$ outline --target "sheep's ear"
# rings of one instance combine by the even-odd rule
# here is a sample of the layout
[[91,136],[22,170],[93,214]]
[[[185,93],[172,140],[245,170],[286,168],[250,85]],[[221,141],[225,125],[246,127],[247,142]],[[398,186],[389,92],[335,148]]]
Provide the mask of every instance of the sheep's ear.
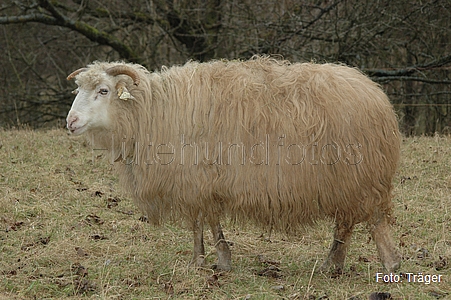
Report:
[[120,99],[125,101],[130,99],[134,99],[134,98],[130,93],[125,86],[120,86],[117,88],[117,92],[119,99]]

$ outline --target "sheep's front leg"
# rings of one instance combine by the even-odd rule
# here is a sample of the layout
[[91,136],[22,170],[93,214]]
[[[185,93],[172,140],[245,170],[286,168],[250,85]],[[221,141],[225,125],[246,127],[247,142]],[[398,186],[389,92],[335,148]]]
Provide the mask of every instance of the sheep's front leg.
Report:
[[228,245],[227,241],[226,241],[219,221],[217,220],[210,220],[210,224],[213,235],[214,240],[218,258],[218,261],[216,265],[216,270],[225,271],[231,271],[231,252]]
[[205,253],[203,237],[203,218],[201,213],[200,212],[198,217],[195,221],[193,225],[193,235],[194,241],[193,258],[191,262],[191,264],[195,266],[196,267],[202,267],[204,266],[205,258]]

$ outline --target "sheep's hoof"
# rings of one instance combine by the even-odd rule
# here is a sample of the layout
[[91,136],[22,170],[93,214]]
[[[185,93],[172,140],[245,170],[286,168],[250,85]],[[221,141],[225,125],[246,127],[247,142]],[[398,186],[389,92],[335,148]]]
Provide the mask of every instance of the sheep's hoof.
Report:
[[384,264],[385,269],[389,272],[395,272],[400,269],[401,265],[401,261],[399,260],[400,261],[395,261],[388,265],[388,263]]
[[315,270],[315,273],[324,273],[331,274],[332,277],[336,277],[342,274],[343,274],[343,268],[342,266],[338,266],[334,264],[327,260],[321,266]]
[[322,265],[314,270],[315,273],[328,273],[330,271],[331,267],[331,265],[329,261],[327,259]]
[[211,268],[216,271],[223,272],[227,272],[231,271],[231,265],[217,264],[213,264]]
[[205,257],[203,255],[199,255],[191,261],[190,265],[194,267],[195,268],[203,268],[205,264]]

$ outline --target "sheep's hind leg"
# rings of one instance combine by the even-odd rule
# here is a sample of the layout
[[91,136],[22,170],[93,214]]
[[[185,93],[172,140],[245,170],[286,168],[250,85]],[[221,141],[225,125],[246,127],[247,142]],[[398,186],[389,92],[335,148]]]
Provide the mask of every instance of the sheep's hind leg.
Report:
[[224,237],[220,223],[218,220],[213,220],[209,222],[211,227],[215,244],[216,252],[217,250],[218,261],[215,267],[216,270],[225,271],[231,271],[231,252],[229,248],[228,244]]
[[388,223],[386,214],[381,217],[374,222],[370,222],[370,232],[376,244],[381,261],[384,266],[388,272],[393,272],[400,268],[401,258],[397,251],[390,233],[390,229]]
[[336,268],[332,271],[336,274],[340,274],[343,272],[344,264],[346,256],[353,230],[353,225],[349,225],[345,223],[342,223],[337,221],[334,233],[334,237],[327,259],[319,269],[320,272],[325,272],[329,271],[332,266]]
[[203,231],[203,218],[201,212],[198,217],[195,221],[193,225],[193,235],[194,241],[193,258],[190,264],[196,267],[203,267],[205,262],[205,252],[204,248]]

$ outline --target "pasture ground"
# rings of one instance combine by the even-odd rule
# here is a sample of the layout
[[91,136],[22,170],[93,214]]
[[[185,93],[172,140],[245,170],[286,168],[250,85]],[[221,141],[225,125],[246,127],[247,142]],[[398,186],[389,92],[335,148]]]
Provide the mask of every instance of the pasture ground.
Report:
[[[120,191],[110,165],[96,156],[82,138],[69,136],[65,130],[34,131],[24,130],[0,130],[0,299],[355,299],[367,299],[374,292],[389,293],[393,299],[451,299],[451,137],[445,136],[403,138],[402,161],[395,180],[394,214],[393,235],[403,257],[401,281],[386,283],[376,280],[376,273],[389,276],[382,268],[377,255],[375,246],[363,224],[356,228],[346,262],[345,273],[341,275],[312,273],[321,263],[327,254],[332,237],[332,223],[325,221],[294,236],[267,233],[250,225],[243,226],[229,222],[224,223],[224,233],[232,245],[233,271],[226,273],[216,273],[211,269],[197,270],[189,267],[192,251],[191,233],[179,222],[168,222],[159,228],[144,222],[141,215],[128,196]],[[441,282],[408,282],[407,273],[437,276]],[[209,230],[206,234],[207,263],[213,264],[216,259]]]

